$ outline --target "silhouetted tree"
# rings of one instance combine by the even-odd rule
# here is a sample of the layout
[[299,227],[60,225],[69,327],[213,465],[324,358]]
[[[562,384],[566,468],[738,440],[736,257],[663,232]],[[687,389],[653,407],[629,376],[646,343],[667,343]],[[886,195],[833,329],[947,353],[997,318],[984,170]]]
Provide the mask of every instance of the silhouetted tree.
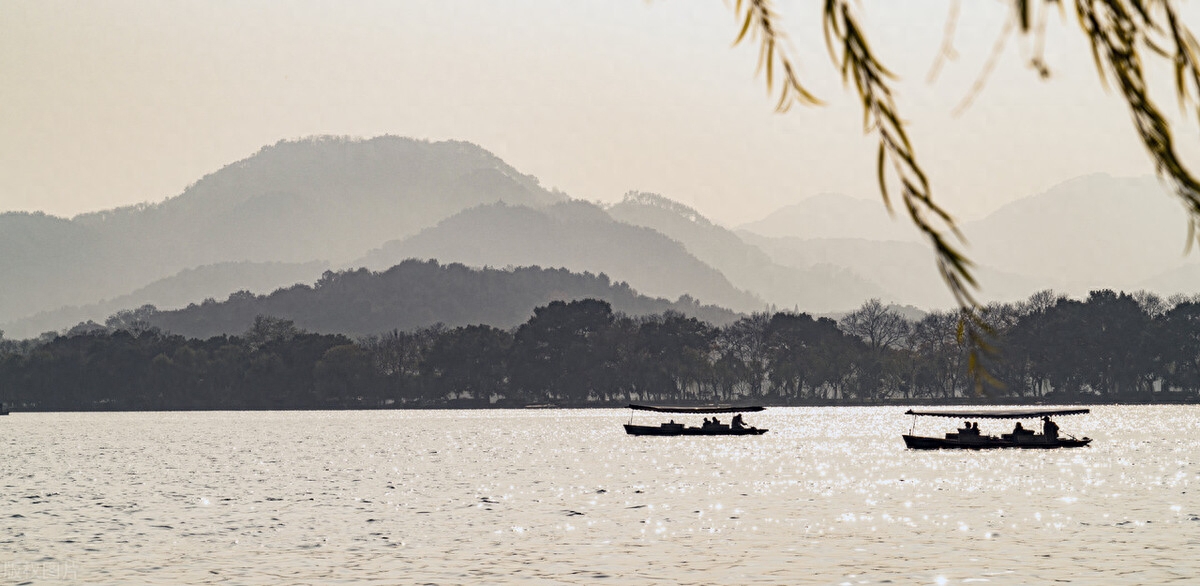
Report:
[[615,319],[608,302],[589,299],[567,303],[556,301],[536,309],[532,318],[516,331],[510,360],[512,389],[517,396],[532,402],[565,402],[579,404],[585,402],[592,393],[610,391],[613,380],[611,366],[617,361],[617,346],[607,334]]
[[898,365],[898,360],[893,356],[895,349],[909,335],[910,325],[904,317],[890,310],[876,297],[865,302],[859,309],[844,316],[838,323],[839,327],[848,334],[858,337],[866,344],[869,351],[858,359],[856,371],[856,395],[865,400],[874,400],[880,397],[886,388],[885,381],[897,378],[891,375]]
[[635,384],[642,394],[665,395],[691,401],[705,400],[703,384],[711,380],[709,358],[716,332],[708,325],[677,312],[667,312],[661,316],[648,318],[641,323],[635,334],[636,340],[632,367],[636,375]]
[[492,398],[507,395],[508,374],[507,359],[513,340],[512,334],[486,325],[478,325],[451,329],[439,336],[426,353],[421,365],[421,371],[427,390],[426,399],[438,400],[453,396],[470,398],[476,406],[485,407],[491,404]]
[[146,304],[136,309],[119,311],[106,319],[105,324],[110,330],[125,330],[136,336],[155,329],[151,321],[157,310],[154,305]]

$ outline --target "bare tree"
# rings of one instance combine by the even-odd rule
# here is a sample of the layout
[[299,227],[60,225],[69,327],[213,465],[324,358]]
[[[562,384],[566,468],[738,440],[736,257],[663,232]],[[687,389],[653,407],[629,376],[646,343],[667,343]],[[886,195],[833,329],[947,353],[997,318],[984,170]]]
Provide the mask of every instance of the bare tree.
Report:
[[1053,307],[1061,300],[1068,297],[1062,294],[1056,294],[1051,290],[1048,289],[1036,292],[1027,299],[1019,304],[1019,313],[1023,316],[1035,314],[1043,314],[1048,310]]
[[1172,306],[1159,295],[1154,292],[1143,290],[1132,293],[1132,298],[1136,301],[1140,308],[1153,318],[1159,317],[1165,314]]
[[891,311],[877,298],[872,298],[867,301],[857,310],[843,317],[838,323],[839,327],[845,332],[860,338],[873,350],[878,350],[899,345],[907,336],[911,325],[903,316]]

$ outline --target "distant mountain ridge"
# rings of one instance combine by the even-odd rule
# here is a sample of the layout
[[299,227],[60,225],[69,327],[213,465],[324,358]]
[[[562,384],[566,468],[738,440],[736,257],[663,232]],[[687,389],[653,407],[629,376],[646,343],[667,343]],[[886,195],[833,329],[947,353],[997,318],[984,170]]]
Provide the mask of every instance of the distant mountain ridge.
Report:
[[554,300],[597,299],[609,302],[615,310],[631,315],[651,315],[673,310],[719,325],[737,320],[737,314],[723,308],[701,305],[686,297],[676,302],[642,296],[623,282],[612,282],[607,276],[536,267],[523,267],[510,270],[474,269],[456,263],[443,265],[435,261],[408,260],[380,273],[364,269],[337,272],[327,271],[313,286],[297,285],[265,295],[237,294],[222,302],[210,301],[178,310],[154,313],[149,319],[151,325],[188,337],[204,338],[224,334],[239,334],[247,330],[257,316],[262,315],[292,320],[299,327],[312,332],[357,335],[377,334],[395,329],[403,331],[440,324],[450,327],[483,324],[509,329],[527,321],[534,308]]
[[381,271],[407,258],[431,258],[478,267],[493,266],[541,266],[602,273],[627,283],[647,295],[674,299],[683,295],[739,311],[763,310],[766,304],[763,299],[734,287],[721,272],[699,260],[682,245],[657,231],[617,221],[601,208],[591,203],[572,200],[537,209],[500,203],[484,205],[465,210],[407,239],[388,242],[353,264]]
[[[616,205],[594,205],[547,189],[481,147],[458,141],[434,142],[387,136],[361,140],[332,137],[280,141],[204,177],[178,195],[163,201],[64,218],[38,213],[0,213],[0,326],[11,337],[69,328],[73,321],[98,320],[121,305],[177,307],[242,291],[263,292],[312,280],[318,267],[386,271],[412,257],[480,267],[535,266],[604,275],[648,296],[718,305],[740,312],[762,311],[771,305],[816,313],[848,312],[869,298],[928,308],[948,308],[954,303],[937,273],[932,253],[901,212],[893,219],[878,201],[828,194],[808,198],[731,232],[689,207],[659,195],[633,192]],[[1200,291],[1200,254],[1183,256],[1187,216],[1155,178],[1080,177],[1003,207],[987,217],[961,225],[981,284],[980,301],[1014,301],[1046,288],[1080,297],[1095,288],[1133,290],[1145,287],[1164,295]]]
[[808,239],[833,238],[859,238],[868,240],[918,242],[920,235],[903,214],[890,215],[881,201],[856,198],[840,194],[826,193],[806,198],[797,203],[780,208],[760,220],[739,225],[736,229],[768,237],[792,237]]
[[120,310],[152,305],[161,310],[178,309],[207,298],[224,298],[234,291],[247,291],[259,294],[269,293],[284,285],[315,281],[329,266],[327,262],[314,261],[307,263],[262,263],[240,262],[214,264],[188,269],[124,295],[83,306],[69,306],[31,316],[0,325],[0,329],[10,338],[29,338],[48,331],[55,331],[74,324],[90,321],[99,323]]
[[156,204],[146,204],[81,215],[69,220],[40,214],[8,213],[0,215],[0,323],[68,305],[82,305],[124,294],[185,269],[222,262],[277,262],[346,261],[388,240],[411,234],[467,207],[498,201],[535,206],[566,200],[563,194],[546,190],[531,176],[523,175],[486,150],[462,141],[431,142],[390,136],[363,140],[328,137],[279,142],[202,178],[179,195]]
[[[1144,287],[1163,295],[1200,291],[1200,270],[1188,268],[1200,262],[1195,252],[1191,257],[1182,255],[1187,235],[1187,215],[1175,197],[1154,177],[1116,178],[1103,173],[1068,180],[1043,192],[1011,202],[979,220],[959,224],[967,241],[961,248],[976,265],[975,273],[982,287],[977,297],[984,301],[1016,301],[1045,288],[1076,296],[1086,296],[1091,289],[1106,288],[1134,291]],[[887,216],[881,204],[842,196],[823,194],[784,208],[759,221],[743,225],[737,232],[744,239],[769,253],[775,263],[803,268],[826,263],[846,269],[877,283],[885,292],[880,298],[926,307],[948,307],[953,303],[936,271],[932,252],[924,241],[895,238],[889,223],[880,225],[878,216]],[[908,219],[898,213],[894,225],[913,232]]]
[[1055,186],[1044,192],[1008,204],[982,219],[964,224],[962,228],[972,245],[968,250],[975,261],[1005,271],[1024,275],[1046,288],[1081,296],[1096,288],[1132,290],[1155,276],[1196,261],[1182,255],[1188,238],[1187,217],[1179,201],[1154,177],[1115,178],[1105,174],[1095,174],[1074,179]]
[[721,272],[737,287],[757,293],[773,306],[801,308],[813,312],[847,310],[847,299],[863,299],[886,296],[887,292],[863,275],[839,266],[822,263],[809,263],[805,265],[787,265],[778,263],[759,246],[740,235],[715,224],[693,209],[656,194],[629,191],[621,202],[607,209],[612,218],[634,225],[650,228],[682,243],[690,253]]

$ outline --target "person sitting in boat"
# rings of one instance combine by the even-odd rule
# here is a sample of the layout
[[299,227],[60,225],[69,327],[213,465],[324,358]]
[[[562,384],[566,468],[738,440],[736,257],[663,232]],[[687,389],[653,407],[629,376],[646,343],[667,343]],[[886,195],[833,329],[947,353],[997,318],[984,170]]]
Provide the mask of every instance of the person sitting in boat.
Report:
[[1043,435],[1047,438],[1057,439],[1059,428],[1057,424],[1050,420],[1049,416],[1045,416],[1042,418],[1043,424]]
[[731,427],[734,429],[744,429],[744,422],[741,414],[736,414],[731,421]]
[[1013,433],[1015,435],[1024,434],[1029,431],[1023,428],[1022,423],[1018,421],[1015,426]]

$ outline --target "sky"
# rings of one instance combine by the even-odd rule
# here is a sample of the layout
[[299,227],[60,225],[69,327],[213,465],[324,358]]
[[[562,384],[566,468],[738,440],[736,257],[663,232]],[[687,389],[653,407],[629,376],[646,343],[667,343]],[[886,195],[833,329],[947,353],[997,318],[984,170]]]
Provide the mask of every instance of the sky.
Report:
[[[659,192],[731,227],[822,192],[878,199],[874,140],[864,134],[858,100],[842,83],[820,36],[821,2],[779,2],[779,11],[803,80],[826,104],[778,114],[756,69],[756,45],[731,46],[739,28],[731,3],[672,0],[396,2],[129,1],[77,2],[6,0],[0,4],[0,211],[39,211],[64,216],[173,197],[199,178],[279,140],[316,135],[397,136],[473,142],[575,198],[612,203],[629,190]],[[1051,16],[1045,53],[1053,75],[1043,82],[1027,65],[1032,48],[1027,40],[1009,38],[987,83],[964,112],[955,111],[981,76],[1008,19],[1008,2],[962,2],[952,41],[954,56],[931,78],[945,35],[952,0],[863,0],[860,13],[878,55],[897,75],[897,104],[933,184],[933,196],[961,220],[973,219],[1071,178],[1101,172],[1123,177],[1154,173],[1119,95],[1104,91],[1074,17]],[[1200,161],[1200,133],[1193,118],[1178,129],[1184,161]],[[1177,112],[1166,70],[1156,69],[1156,90],[1165,111]],[[1200,30],[1200,5],[1183,3],[1185,22]]]

